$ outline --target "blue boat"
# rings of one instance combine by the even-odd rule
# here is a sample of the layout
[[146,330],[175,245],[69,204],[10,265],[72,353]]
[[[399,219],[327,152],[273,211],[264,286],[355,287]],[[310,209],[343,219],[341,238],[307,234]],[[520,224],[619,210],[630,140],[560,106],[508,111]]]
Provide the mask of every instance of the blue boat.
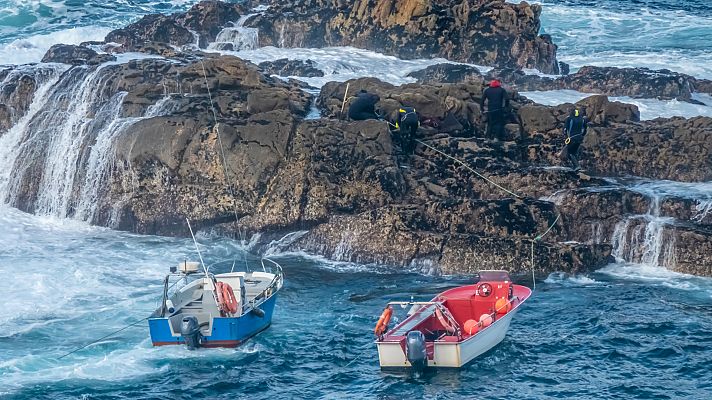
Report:
[[264,257],[258,270],[250,270],[245,262],[247,271],[233,272],[237,262],[233,261],[231,272],[218,274],[209,273],[210,269],[219,269],[224,262],[217,263],[199,272],[200,263],[187,261],[172,269],[164,279],[162,303],[148,319],[151,340],[154,346],[175,345],[185,345],[190,349],[202,347],[236,347],[270,326],[277,295],[283,284],[283,274],[279,264]]

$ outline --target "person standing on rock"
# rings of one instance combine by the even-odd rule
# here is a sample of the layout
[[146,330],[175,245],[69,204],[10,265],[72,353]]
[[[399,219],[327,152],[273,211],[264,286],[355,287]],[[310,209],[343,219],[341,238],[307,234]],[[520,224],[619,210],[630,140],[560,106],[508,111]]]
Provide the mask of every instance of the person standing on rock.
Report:
[[355,96],[355,98],[350,104],[348,112],[349,118],[359,121],[361,120],[378,119],[381,117],[375,112],[375,105],[381,99],[378,95],[370,93],[363,89]]
[[399,108],[394,124],[390,124],[398,134],[399,139],[403,153],[407,155],[413,155],[415,148],[415,137],[420,124],[418,115],[415,109],[416,108],[403,106]]
[[[488,88],[484,90],[480,103],[481,110],[487,117],[487,135],[498,140],[505,140],[505,126],[508,107],[509,109],[509,98],[506,90],[501,85],[500,80],[494,79],[490,83]],[[485,113],[485,103],[487,103],[487,110]]]
[[574,108],[564,123],[563,131],[565,136],[565,143],[564,154],[562,156],[563,160],[567,158],[574,170],[580,170],[578,157],[579,149],[587,132],[588,121],[579,108]]

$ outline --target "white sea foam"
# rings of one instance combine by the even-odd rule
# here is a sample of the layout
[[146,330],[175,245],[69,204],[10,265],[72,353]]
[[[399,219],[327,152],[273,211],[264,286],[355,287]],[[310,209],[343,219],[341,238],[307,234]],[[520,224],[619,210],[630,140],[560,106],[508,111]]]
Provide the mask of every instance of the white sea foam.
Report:
[[22,64],[39,62],[47,51],[52,45],[60,43],[65,44],[77,44],[87,41],[101,41],[112,29],[104,27],[88,26],[67,29],[48,34],[41,34],[14,40],[10,43],[0,44],[0,64]]
[[[622,102],[635,105],[639,108],[642,120],[649,120],[661,117],[666,118],[679,116],[688,118],[698,116],[707,116],[712,117],[712,102],[708,105],[701,105],[673,100],[641,99],[636,99],[628,97],[621,97],[609,96],[609,100]],[[521,92],[520,94],[540,104],[552,106],[568,103],[575,103],[594,94],[580,92],[573,90],[554,90],[552,91],[529,91]]]
[[[329,81],[337,81],[341,82],[351,79],[366,77],[376,77],[383,81],[396,85],[415,82],[414,78],[406,77],[409,73],[423,69],[431,65],[450,62],[442,58],[409,60],[402,60],[393,56],[389,56],[371,51],[349,47],[305,48],[281,48],[268,46],[256,49],[234,52],[222,51],[226,54],[232,54],[255,63],[286,58],[294,60],[313,60],[316,67],[324,72],[325,77],[306,78],[297,78],[315,87],[321,87]],[[485,72],[491,69],[483,66],[475,66],[481,71]]]
[[550,274],[544,281],[545,283],[558,285],[571,286],[586,286],[597,285],[602,284],[591,277],[581,274],[577,274],[573,275],[560,272],[556,272]]
[[550,1],[545,0],[541,17],[543,33],[551,34],[559,47],[558,55],[560,60],[570,63],[574,71],[579,67],[586,65],[628,67],[646,67],[654,69],[669,69],[703,78],[712,78],[712,54],[708,38],[712,33],[712,18],[703,17],[682,12],[652,10],[645,8],[634,10],[611,10],[586,4],[576,5],[569,2],[565,4],[554,4]]

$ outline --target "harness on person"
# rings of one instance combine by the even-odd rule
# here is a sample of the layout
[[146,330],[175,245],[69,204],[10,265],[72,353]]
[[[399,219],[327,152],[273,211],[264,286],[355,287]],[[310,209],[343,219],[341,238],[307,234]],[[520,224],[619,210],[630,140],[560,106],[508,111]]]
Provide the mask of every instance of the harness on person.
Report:
[[[395,128],[398,129],[400,128],[399,123],[400,122],[402,123],[412,116],[413,116],[417,119],[417,113],[415,109],[416,108],[408,107],[404,107],[399,109],[399,117],[395,124]],[[420,122],[418,119],[417,123],[419,128]]]

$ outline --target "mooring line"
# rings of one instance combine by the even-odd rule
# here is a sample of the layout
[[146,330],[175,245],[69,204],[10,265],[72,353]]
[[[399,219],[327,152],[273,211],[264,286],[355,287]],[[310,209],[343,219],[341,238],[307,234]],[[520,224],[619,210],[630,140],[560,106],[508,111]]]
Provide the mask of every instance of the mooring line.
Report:
[[87,344],[72,351],[61,356],[56,360],[59,360],[67,356],[77,352],[92,345],[110,337],[125,330],[138,324],[150,318],[149,316],[125,326],[120,329],[113,332],[107,335],[93,341]]
[[537,236],[531,240],[531,260],[530,264],[532,272],[533,290],[537,289],[536,288],[535,272],[534,257],[534,250],[535,242],[542,241],[543,237],[547,235],[556,224],[560,218],[561,214],[557,214],[557,216],[553,223],[549,225],[546,231],[542,234]]
[[414,139],[415,141],[436,152],[460,164],[473,173],[477,176],[481,178],[503,191],[519,199],[523,199],[523,197],[504,187],[495,182],[477,171],[464,162],[418,139]]

